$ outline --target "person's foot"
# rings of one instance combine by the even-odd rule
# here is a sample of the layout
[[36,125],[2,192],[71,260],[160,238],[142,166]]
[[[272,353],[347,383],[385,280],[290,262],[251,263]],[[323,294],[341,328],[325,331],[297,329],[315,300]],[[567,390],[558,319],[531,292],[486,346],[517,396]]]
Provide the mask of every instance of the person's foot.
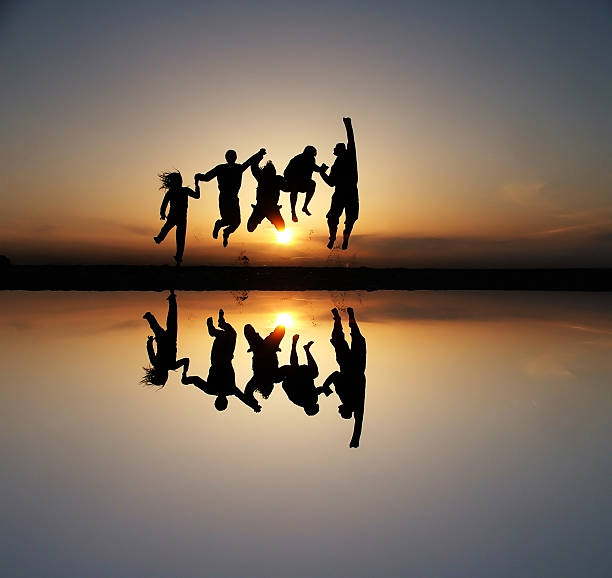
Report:
[[297,213],[292,213],[292,221],[294,222],[298,222],[298,218],[296,214]]
[[349,307],[347,309],[347,313],[349,318],[354,318],[354,312],[353,308]]
[[177,266],[180,266],[182,261],[182,259],[176,256],[173,257],[175,261]]
[[219,220],[215,222],[214,228],[212,233],[212,237],[217,240],[219,231],[220,230],[222,225],[222,221],[220,220]]
[[311,214],[307,207],[305,205],[302,209],[302,213],[303,211],[307,216],[311,216]]
[[151,312],[147,312],[143,315],[143,319],[145,319],[145,320],[149,318],[150,317],[152,317],[152,313]]
[[349,238],[350,237],[346,236],[343,238],[342,247],[341,245],[342,250],[346,250],[348,248]]
[[219,309],[219,311],[218,322],[220,323],[224,321],[224,313],[223,309]]
[[154,236],[153,238],[155,243],[158,244],[160,244],[162,242],[159,238],[158,236]]
[[299,334],[295,334],[292,339],[293,341],[293,343],[297,343],[297,342],[299,339]]
[[328,249],[332,250],[334,246],[335,240],[335,238],[330,238],[328,243],[327,246]]
[[308,343],[303,346],[303,347],[306,352],[309,351],[309,350],[314,343],[314,341],[309,341]]
[[223,238],[223,247],[227,247],[228,245],[228,236],[224,235]]
[[169,291],[169,295],[166,300],[175,299],[176,299],[176,295],[175,294],[174,289],[170,289]]
[[334,319],[340,319],[340,316],[337,308],[333,308],[331,311],[332,315]]

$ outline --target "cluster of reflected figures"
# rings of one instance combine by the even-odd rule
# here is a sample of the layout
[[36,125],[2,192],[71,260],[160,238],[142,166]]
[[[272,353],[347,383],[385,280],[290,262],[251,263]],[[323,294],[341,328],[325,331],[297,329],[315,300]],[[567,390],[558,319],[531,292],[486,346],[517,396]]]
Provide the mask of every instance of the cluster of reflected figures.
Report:
[[151,366],[144,367],[145,373],[141,383],[156,386],[164,386],[168,379],[169,371],[182,370],[181,383],[186,386],[194,386],[206,394],[215,397],[214,405],[217,410],[222,411],[228,407],[229,398],[233,397],[259,413],[263,409],[254,394],[259,393],[264,400],[269,398],[276,383],[280,383],[289,400],[301,408],[309,417],[319,413],[319,398],[323,393],[327,398],[335,392],[340,401],[338,411],[341,417],[348,420],[353,419],[354,425],[349,447],[359,447],[362,428],[365,399],[366,342],[359,328],[352,308],[347,308],[348,326],[350,333],[350,346],[346,338],[339,311],[335,308],[331,310],[333,325],[330,341],[334,349],[338,370],[331,373],[319,387],[314,384],[319,375],[317,364],[310,350],[314,342],[310,341],[303,345],[306,364],[300,364],[297,350],[299,335],[293,335],[288,365],[280,365],[278,357],[281,342],[285,336],[285,327],[279,324],[267,337],[262,337],[251,324],[245,325],[243,330],[252,358],[252,376],[243,390],[237,387],[232,362],[236,346],[237,332],[225,317],[223,310],[219,310],[216,324],[211,316],[206,321],[207,332],[213,339],[211,354],[211,366],[206,379],[189,373],[190,358],[177,359],[177,300],[173,289],[168,296],[168,310],[165,330],[150,311],[143,316],[154,333],[147,338],[147,351]]

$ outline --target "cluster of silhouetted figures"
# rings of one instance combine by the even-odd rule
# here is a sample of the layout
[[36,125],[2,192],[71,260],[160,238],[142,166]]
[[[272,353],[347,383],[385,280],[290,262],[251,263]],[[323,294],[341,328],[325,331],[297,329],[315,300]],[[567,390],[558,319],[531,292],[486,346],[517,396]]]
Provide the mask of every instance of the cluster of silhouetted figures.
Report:
[[252,367],[253,375],[243,390],[238,388],[232,363],[237,339],[237,332],[226,319],[223,310],[219,310],[216,326],[211,316],[206,321],[207,332],[214,339],[211,351],[211,366],[206,380],[199,376],[189,374],[189,358],[177,359],[177,303],[175,293],[171,290],[167,299],[169,303],[165,330],[158,322],[152,313],[146,312],[143,317],[149,324],[154,335],[148,337],[147,350],[151,366],[145,368],[145,375],[141,382],[149,385],[164,386],[168,379],[169,371],[182,369],[181,383],[187,386],[194,386],[215,398],[214,404],[217,410],[222,411],[228,407],[228,399],[233,396],[257,412],[261,412],[261,406],[255,397],[256,392],[266,399],[271,395],[276,383],[280,383],[290,401],[301,408],[309,417],[319,413],[319,397],[322,393],[328,398],[332,393],[332,384],[341,403],[338,407],[339,414],[346,420],[354,418],[354,427],[349,447],[358,447],[362,429],[365,395],[366,342],[360,331],[352,308],[347,308],[351,345],[347,343],[338,309],[332,309],[333,325],[330,339],[339,368],[328,376],[319,387],[314,384],[319,374],[317,364],[310,350],[314,342],[310,341],[304,345],[306,364],[299,364],[297,346],[299,335],[293,335],[289,365],[280,365],[278,358],[281,342],[285,335],[285,328],[279,324],[267,337],[261,337],[251,324],[244,325],[244,335],[249,346],[247,351],[252,353]]
[[184,186],[180,172],[165,172],[160,174],[161,189],[167,189],[160,208],[160,218],[165,221],[158,235],[153,238],[157,244],[161,243],[172,229],[176,227],[176,254],[174,258],[177,264],[182,262],[186,237],[188,198],[200,199],[199,181],[208,182],[216,178],[219,190],[219,206],[220,218],[215,222],[212,235],[216,240],[221,230],[223,246],[227,246],[230,235],[238,228],[241,222],[239,195],[244,171],[249,167],[257,183],[255,203],[251,205],[252,211],[247,223],[247,230],[252,233],[264,219],[268,219],[278,231],[284,230],[285,224],[279,203],[281,191],[290,193],[291,221],[298,222],[296,207],[299,193],[304,193],[303,214],[310,216],[309,204],[315,192],[316,184],[312,177],[316,171],[325,183],[334,188],[330,208],[326,215],[329,232],[328,249],[334,249],[339,221],[344,211],[345,223],[341,247],[345,251],[348,247],[350,235],[359,213],[357,161],[354,134],[350,118],[343,118],[347,136],[347,143],[341,142],[335,145],[333,152],[336,158],[328,175],[328,166],[323,163],[319,167],[315,162],[317,151],[313,145],[306,146],[302,152],[291,159],[282,175],[278,174],[272,160],[259,167],[267,151],[263,148],[242,163],[237,162],[237,152],[229,149],[225,154],[226,163],[220,164],[205,173],[194,174],[195,190]]

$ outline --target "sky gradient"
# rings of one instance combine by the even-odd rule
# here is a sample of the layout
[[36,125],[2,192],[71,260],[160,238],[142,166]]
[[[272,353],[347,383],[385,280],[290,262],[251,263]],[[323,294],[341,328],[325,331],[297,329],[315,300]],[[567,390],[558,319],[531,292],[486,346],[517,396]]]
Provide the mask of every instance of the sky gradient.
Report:
[[[270,224],[247,234],[245,224],[255,192],[255,180],[247,173],[240,193],[243,223],[226,250],[209,236],[218,211],[216,183],[202,184],[202,199],[190,203],[185,265],[235,263],[246,254],[252,264],[415,266],[612,266],[612,5],[605,1],[516,3],[456,2],[223,2],[123,3],[34,2],[4,4],[0,16],[4,90],[0,96],[3,218],[0,251],[17,263],[168,263],[175,251],[171,237],[158,248],[151,239],[160,227],[158,211],[162,196],[155,175],[177,167],[189,185],[193,175],[222,162],[225,149],[234,148],[242,161],[263,145],[279,170],[308,143],[318,147],[317,160],[331,165],[333,145],[344,138],[341,116],[353,117],[359,165],[361,214],[348,252],[327,251],[325,218],[331,191],[318,177],[311,217],[291,226],[295,242],[279,246]],[[289,219],[288,195],[281,198],[285,220]]]

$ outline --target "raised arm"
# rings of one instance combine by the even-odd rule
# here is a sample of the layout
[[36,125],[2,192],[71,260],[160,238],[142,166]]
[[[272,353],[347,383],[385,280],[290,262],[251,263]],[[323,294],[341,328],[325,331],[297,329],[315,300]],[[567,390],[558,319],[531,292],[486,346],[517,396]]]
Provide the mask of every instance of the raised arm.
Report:
[[346,129],[347,139],[347,151],[355,153],[355,142],[354,135],[351,118],[347,117],[344,117],[343,120]]
[[266,153],[266,151],[263,147],[259,151],[250,157],[245,162],[240,165],[243,172],[250,166],[254,164],[258,165],[261,161]]
[[250,164],[251,171],[254,178],[255,178],[258,182],[261,175],[262,170],[259,166],[259,160],[258,162],[254,162]]
[[167,191],[164,197],[160,207],[160,219],[165,221],[166,217],[166,212],[170,199],[170,191]]

